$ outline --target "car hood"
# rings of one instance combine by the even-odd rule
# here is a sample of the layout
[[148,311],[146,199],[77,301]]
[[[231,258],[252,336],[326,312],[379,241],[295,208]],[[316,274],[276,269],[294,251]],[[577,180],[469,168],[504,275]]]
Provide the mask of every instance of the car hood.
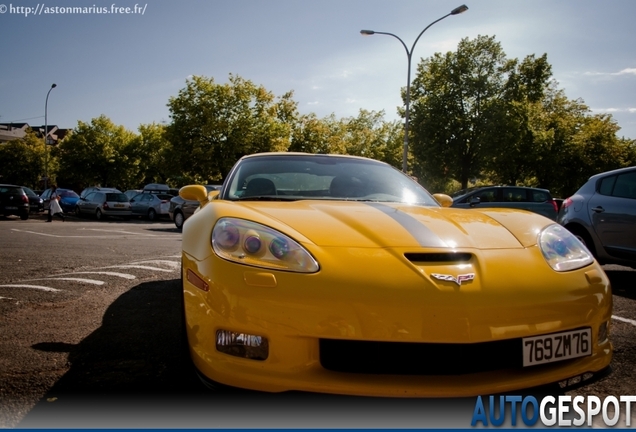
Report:
[[486,209],[482,210],[447,208],[391,203],[365,202],[317,201],[273,202],[267,201],[231,202],[216,201],[222,207],[228,207],[226,215],[244,218],[270,226],[294,237],[299,241],[307,241],[323,247],[373,247],[388,248],[392,247],[419,248],[466,248],[489,249],[520,248],[536,245],[538,232],[553,221],[533,213],[508,209]]

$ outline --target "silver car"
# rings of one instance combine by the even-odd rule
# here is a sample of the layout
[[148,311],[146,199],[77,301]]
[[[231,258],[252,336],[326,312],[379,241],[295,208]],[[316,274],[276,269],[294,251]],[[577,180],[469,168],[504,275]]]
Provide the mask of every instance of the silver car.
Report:
[[132,217],[131,204],[125,194],[118,192],[108,192],[94,191],[89,193],[84,197],[79,199],[76,204],[75,211],[76,216],[80,217],[85,215],[88,216],[93,216],[97,219],[100,220],[110,216],[120,217],[126,220]]
[[636,268],[636,166],[602,173],[593,176],[572,196],[564,200],[559,213],[557,221],[581,240],[602,264],[617,264],[629,266]]
[[151,221],[157,220],[161,217],[168,217],[169,215],[170,200],[173,196],[169,194],[159,193],[157,194],[144,192],[133,197],[130,201],[133,215],[145,217]]

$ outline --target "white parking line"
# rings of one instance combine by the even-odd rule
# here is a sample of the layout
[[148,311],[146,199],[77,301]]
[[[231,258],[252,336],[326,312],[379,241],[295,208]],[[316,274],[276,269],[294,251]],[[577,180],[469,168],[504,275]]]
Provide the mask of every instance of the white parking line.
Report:
[[88,228],[82,228],[81,231],[95,231],[112,233],[116,233],[129,234],[139,236],[147,236],[154,237],[158,236],[156,234],[131,232],[122,230],[108,230],[104,229]]
[[26,288],[35,289],[52,292],[58,292],[62,290],[43,286],[34,285],[20,284],[7,284],[5,285],[0,285],[0,287],[15,288]]
[[613,315],[612,314],[612,319],[631,324],[634,326],[636,326],[636,320],[629,319]]
[[0,296],[0,300],[15,300],[14,298],[4,297]]
[[158,259],[154,260],[149,260],[137,261],[130,263],[133,264],[165,264],[175,269],[179,268],[180,264],[176,262],[168,260],[163,260]]
[[64,278],[56,278],[50,277],[52,278],[31,279],[32,280],[56,280],[69,281],[73,281],[96,285],[103,285],[106,283],[104,282],[99,280],[80,278],[74,278],[70,277]]
[[115,235],[59,235],[48,233],[44,233],[27,230],[12,229],[12,231],[28,233],[36,235],[43,236],[58,238],[76,238],[99,239],[130,238],[131,235],[140,240],[148,239],[149,240],[162,240],[168,238],[173,238],[173,235],[159,235],[140,233],[135,233]]
[[155,267],[139,265],[134,265],[130,264],[128,265],[118,265],[103,267],[104,268],[135,268],[147,270],[153,270],[165,272],[172,272],[175,270],[168,269],[164,269]]
[[80,271],[82,272],[63,273],[58,275],[64,275],[85,274],[101,274],[111,276],[119,277],[130,280],[136,279],[136,276],[124,273],[115,272],[103,271]]

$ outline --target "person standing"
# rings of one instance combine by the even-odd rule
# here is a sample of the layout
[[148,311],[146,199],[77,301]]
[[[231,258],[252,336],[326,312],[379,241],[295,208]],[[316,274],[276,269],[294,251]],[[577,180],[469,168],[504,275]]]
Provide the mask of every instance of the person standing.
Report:
[[52,222],[53,215],[58,215],[64,222],[65,220],[64,216],[63,211],[59,203],[60,197],[57,191],[57,187],[53,184],[52,191],[50,197],[49,207],[48,218],[46,222]]

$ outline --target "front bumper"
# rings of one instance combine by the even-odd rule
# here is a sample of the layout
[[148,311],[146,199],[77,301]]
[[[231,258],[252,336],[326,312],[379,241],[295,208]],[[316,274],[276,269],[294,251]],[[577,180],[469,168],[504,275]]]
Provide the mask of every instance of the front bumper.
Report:
[[[610,320],[612,307],[609,281],[598,264],[572,272],[558,274],[550,270],[537,249],[533,260],[528,260],[528,250],[506,251],[474,251],[478,259],[472,265],[478,278],[465,285],[433,281],[428,275],[441,267],[404,262],[402,253],[367,249],[334,249],[323,253],[312,251],[323,267],[319,273],[308,275],[270,271],[230,263],[212,255],[199,262],[184,252],[183,261],[186,326],[192,358],[198,370],[209,379],[232,386],[275,392],[294,390],[343,394],[382,396],[462,397],[511,391],[555,382],[606,368],[610,364],[612,348],[609,340],[597,341],[598,327]],[[321,345],[326,341],[378,342],[384,356],[398,356],[392,361],[399,364],[399,352],[387,354],[392,342],[415,344],[472,344],[507,340],[579,328],[584,326],[592,327],[593,351],[591,356],[527,368],[463,371],[425,374],[375,373],[330,370],[321,363]],[[218,329],[266,337],[269,343],[269,355],[266,360],[251,360],[217,352],[215,342]],[[187,280],[188,269],[208,284],[207,292]],[[476,359],[462,358],[463,363],[472,363]],[[488,354],[497,357],[496,350]]]

